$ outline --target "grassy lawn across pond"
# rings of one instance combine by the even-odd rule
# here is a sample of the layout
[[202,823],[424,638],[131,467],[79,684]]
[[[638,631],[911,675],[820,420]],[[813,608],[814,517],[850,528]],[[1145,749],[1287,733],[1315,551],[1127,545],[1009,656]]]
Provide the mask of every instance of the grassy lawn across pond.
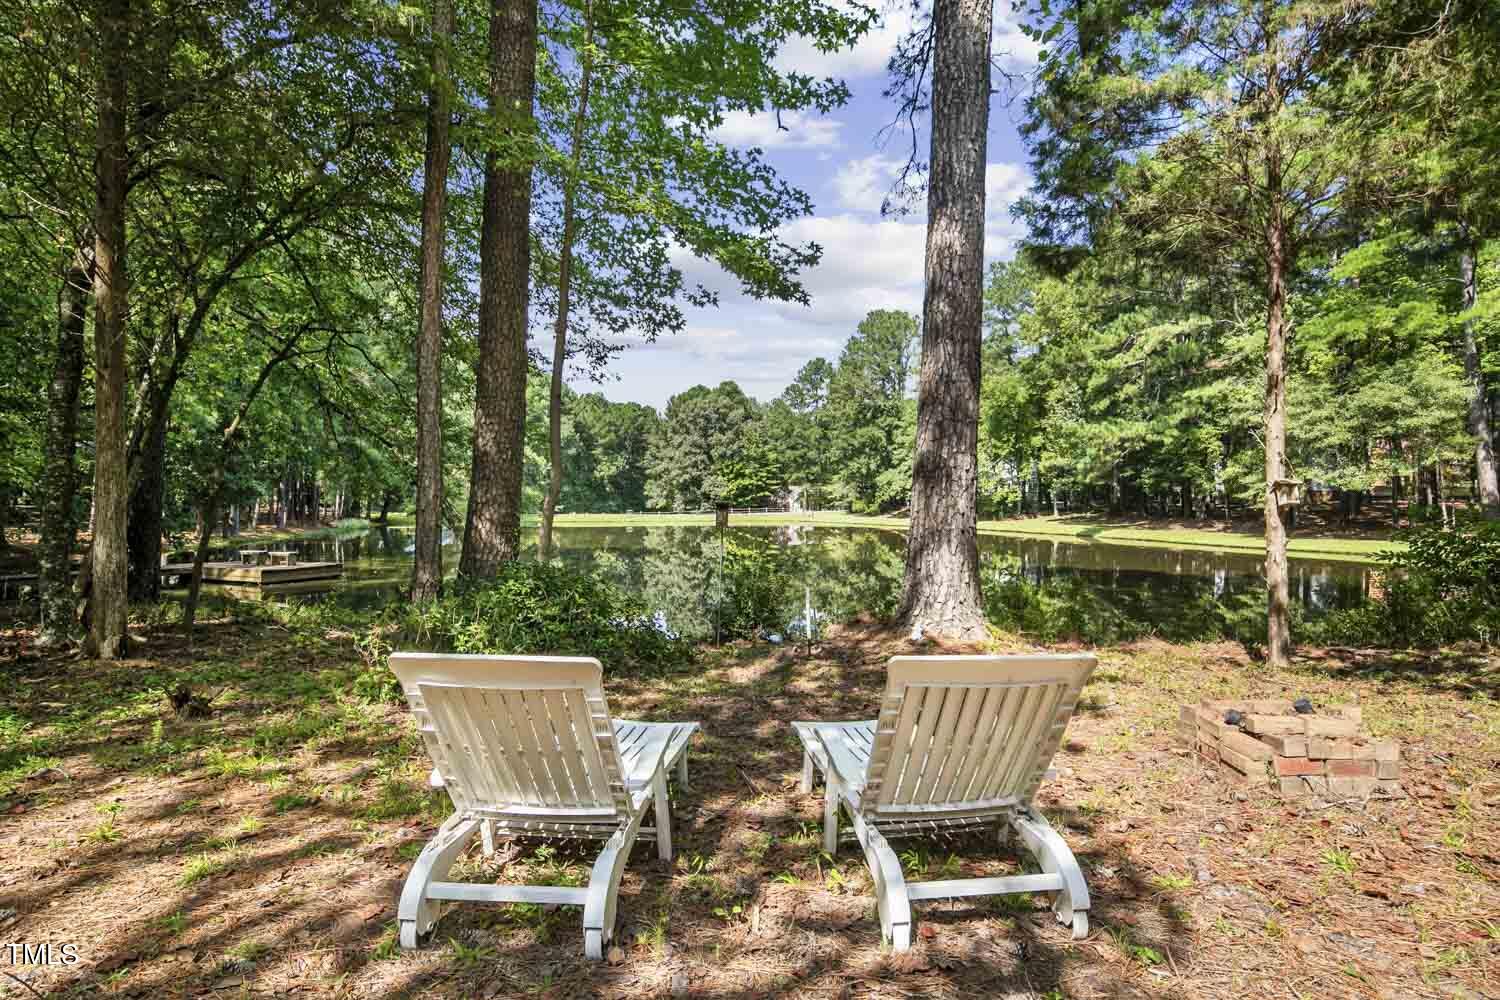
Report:
[[[980,534],[1055,538],[1059,540],[1104,542],[1108,544],[1180,549],[1191,548],[1236,552],[1264,553],[1262,535],[1243,527],[1202,527],[1189,523],[1106,519],[1090,516],[1048,516],[979,521]],[[1309,531],[1293,535],[1288,544],[1288,555],[1372,562],[1380,553],[1405,547],[1402,542],[1385,538],[1336,535]],[[806,513],[732,514],[731,523],[759,525],[796,524],[879,528],[905,532],[907,518],[894,516],[869,516],[831,512]],[[556,525],[581,527],[713,525],[714,514],[559,514]],[[524,522],[532,526],[536,520],[528,518]]]

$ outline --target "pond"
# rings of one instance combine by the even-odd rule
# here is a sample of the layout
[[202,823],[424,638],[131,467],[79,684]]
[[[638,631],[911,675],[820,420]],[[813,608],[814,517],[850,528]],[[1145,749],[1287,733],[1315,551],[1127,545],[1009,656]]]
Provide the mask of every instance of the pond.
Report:
[[[1260,608],[1265,603],[1259,556],[1192,549],[1143,548],[1082,541],[980,535],[981,560],[987,598],[1027,586],[1089,602],[1097,611],[1170,629],[1172,625],[1205,609]],[[724,536],[723,587],[761,609],[761,621],[787,623],[809,602],[819,614],[835,621],[865,611],[888,614],[899,601],[905,534],[885,529],[802,525],[733,527]],[[560,527],[556,533],[561,560],[603,574],[663,612],[672,629],[693,637],[713,636],[721,581],[718,530],[707,526]],[[303,559],[343,561],[344,577],[333,585],[300,584],[300,592],[251,595],[290,600],[333,600],[352,607],[372,608],[400,594],[409,581],[412,542],[409,528],[388,527],[290,543]],[[1290,562],[1292,597],[1308,617],[1356,605],[1368,597],[1373,567],[1358,563],[1294,559]],[[458,563],[458,547],[449,540],[444,548],[445,568],[450,574]],[[529,552],[535,553],[535,530],[523,529]]]

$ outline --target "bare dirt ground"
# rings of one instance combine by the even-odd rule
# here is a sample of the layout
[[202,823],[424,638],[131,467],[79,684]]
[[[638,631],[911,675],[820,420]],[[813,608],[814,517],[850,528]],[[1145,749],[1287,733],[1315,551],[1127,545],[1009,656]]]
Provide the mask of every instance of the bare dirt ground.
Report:
[[[831,859],[820,852],[820,795],[797,792],[800,755],[787,720],[871,717],[881,688],[885,658],[911,645],[872,626],[846,626],[810,655],[758,645],[707,651],[695,670],[663,678],[608,677],[612,709],[621,716],[702,720],[687,793],[674,789],[676,863],[658,862],[649,841],[637,846],[622,887],[617,947],[605,964],[584,961],[578,909],[457,906],[419,952],[394,948],[395,902],[409,863],[449,807],[422,784],[427,762],[402,706],[373,700],[350,633],[331,625],[213,622],[192,650],[165,625],[146,636],[137,660],[106,666],[36,652],[21,627],[0,636],[0,995],[175,997],[927,997],[1420,998],[1493,996],[1500,963],[1498,664],[1485,656],[1318,653],[1283,673],[1249,662],[1236,646],[1143,644],[1099,650],[1101,662],[1040,801],[1082,859],[1094,896],[1092,933],[1074,943],[1040,900],[918,903],[916,946],[899,957],[883,947],[862,856],[847,846]],[[1368,729],[1403,741],[1408,799],[1296,804],[1230,787],[1172,742],[1177,705],[1205,697],[1294,694],[1329,704],[1361,699]],[[586,879],[588,847],[520,841],[463,862],[466,878],[517,881]],[[1015,869],[990,839],[897,843],[913,876],[934,878]],[[184,680],[212,701],[204,718],[180,719],[165,696]],[[30,965],[9,944],[76,946],[76,964]]]

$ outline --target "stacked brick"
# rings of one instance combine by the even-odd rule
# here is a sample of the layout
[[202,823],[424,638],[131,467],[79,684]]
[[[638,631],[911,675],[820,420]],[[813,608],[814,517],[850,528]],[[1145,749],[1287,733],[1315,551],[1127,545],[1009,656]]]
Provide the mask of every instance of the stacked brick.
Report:
[[[1316,796],[1334,798],[1402,795],[1399,744],[1390,740],[1371,740],[1361,732],[1361,710],[1356,705],[1334,709],[1328,714],[1296,712],[1290,700],[1215,701],[1206,699],[1197,706],[1182,706],[1178,727],[1178,738],[1232,781],[1249,787],[1274,789],[1289,797]],[[1224,721],[1230,711],[1240,714],[1236,725]]]

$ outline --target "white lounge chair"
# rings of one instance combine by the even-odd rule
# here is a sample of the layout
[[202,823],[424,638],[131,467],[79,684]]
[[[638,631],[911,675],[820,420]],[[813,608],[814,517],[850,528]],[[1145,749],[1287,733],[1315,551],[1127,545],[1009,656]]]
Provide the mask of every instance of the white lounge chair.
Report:
[[[859,722],[793,722],[804,749],[802,791],[811,792],[815,767],[825,775],[824,850],[837,851],[840,804],[848,811],[874,880],[883,935],[900,952],[911,946],[911,900],[1048,891],[1059,922],[1071,925],[1074,938],[1087,936],[1089,897],[1084,877],[1070,849],[1042,815],[1032,808],[1033,797],[1060,743],[1067,722],[1096,661],[1090,654],[1019,656],[906,656],[891,659],[878,720]],[[908,883],[886,838],[998,825],[1002,841],[1013,831],[1038,862],[1041,874]]]
[[[447,789],[456,809],[420,854],[405,884],[398,908],[399,945],[411,949],[440,917],[439,900],[582,905],[586,955],[598,960],[613,934],[618,890],[625,863],[638,835],[654,835],[660,859],[672,859],[667,769],[676,764],[680,788],[687,786],[687,744],[699,723],[645,723],[611,719],[604,697],[600,662],[592,658],[394,653],[389,659],[411,706],[434,764],[433,784]],[[493,853],[495,832],[517,835],[605,840],[587,888],[480,884],[445,881],[451,867],[479,832],[486,853]],[[647,807],[654,804],[655,828],[641,826]]]

